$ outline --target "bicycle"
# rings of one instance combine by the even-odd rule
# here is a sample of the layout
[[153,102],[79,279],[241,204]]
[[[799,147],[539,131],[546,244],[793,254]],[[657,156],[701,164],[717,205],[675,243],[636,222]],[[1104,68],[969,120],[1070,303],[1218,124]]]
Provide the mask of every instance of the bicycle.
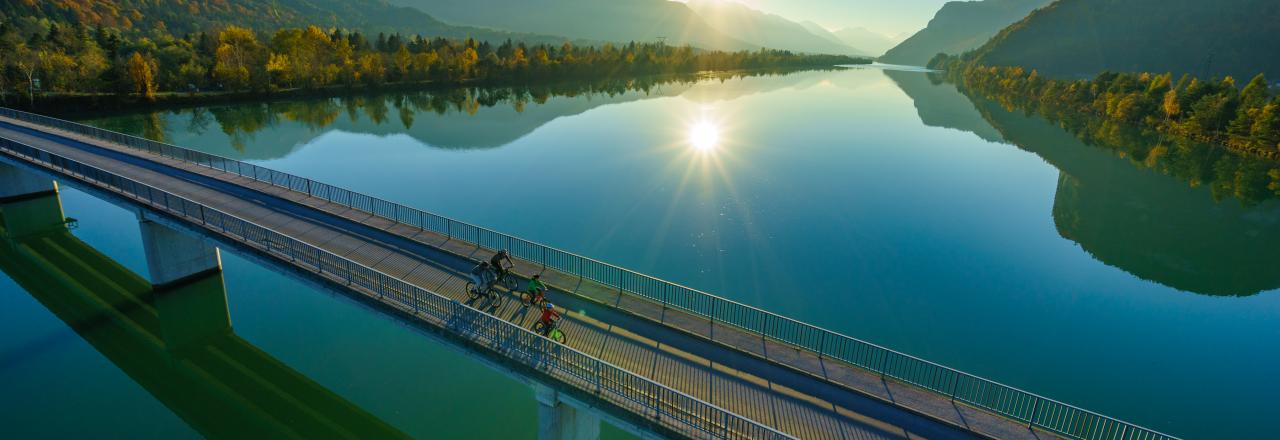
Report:
[[508,267],[504,267],[496,271],[496,277],[493,284],[501,286],[505,288],[509,291],[516,292],[518,281],[509,269],[514,268],[514,265]]
[[468,281],[465,287],[470,299],[474,301],[482,297],[489,298],[495,305],[502,299],[494,287],[492,282],[481,292],[477,287],[473,281]]
[[536,293],[531,291],[527,291],[521,292],[521,302],[525,307],[536,306],[540,306],[547,301],[546,293],[545,290],[540,293]]
[[560,328],[560,323],[561,319],[553,319],[549,326],[545,322],[540,320],[533,325],[533,330],[541,335],[561,344],[565,344],[566,338],[565,334]]

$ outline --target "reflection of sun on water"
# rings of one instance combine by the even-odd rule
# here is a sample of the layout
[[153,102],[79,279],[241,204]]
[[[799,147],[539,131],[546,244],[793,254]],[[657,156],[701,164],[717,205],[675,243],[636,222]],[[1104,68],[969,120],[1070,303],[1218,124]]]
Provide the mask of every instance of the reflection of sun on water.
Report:
[[696,150],[702,152],[708,152],[715,149],[720,144],[720,131],[718,127],[710,121],[704,120],[695,123],[689,127],[688,140],[690,145]]

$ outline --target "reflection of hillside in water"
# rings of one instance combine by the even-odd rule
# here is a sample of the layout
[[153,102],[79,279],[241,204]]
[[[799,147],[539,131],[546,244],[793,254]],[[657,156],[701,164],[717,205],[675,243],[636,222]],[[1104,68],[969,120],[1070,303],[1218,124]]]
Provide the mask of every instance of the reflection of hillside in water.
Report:
[[[1250,295],[1280,287],[1280,271],[1274,270],[1274,261],[1280,261],[1280,200],[1249,200],[1241,183],[1234,187],[1222,181],[1225,174],[1244,179],[1266,165],[1188,145],[1166,145],[1142,136],[1112,136],[1134,145],[1091,146],[1059,126],[1044,119],[1005,110],[995,103],[983,100],[971,101],[949,84],[932,85],[924,74],[912,79],[897,72],[887,72],[914,100],[926,124],[971,131],[984,138],[991,136],[1038,155],[1061,171],[1052,215],[1060,235],[1075,242],[1099,261],[1138,276],[1176,289],[1211,295]],[[1224,195],[1235,196],[1241,200],[1215,200]],[[967,106],[970,114],[959,112]]]
[[426,145],[446,149],[484,149],[505,146],[558,118],[581,114],[598,107],[655,98],[680,96],[695,102],[714,102],[791,87],[807,87],[821,83],[823,72],[776,74],[762,72],[694,77],[669,77],[517,88],[474,88],[216,106],[115,117],[88,122],[105,128],[186,146],[197,146],[209,153],[245,160],[268,160],[284,157],[330,131],[388,136],[405,134]]
[[922,123],[928,126],[955,129],[971,132],[990,142],[1004,142],[1003,137],[976,110],[972,101],[957,91],[953,85],[943,83],[931,76],[920,72],[884,70],[885,74],[912,99]]

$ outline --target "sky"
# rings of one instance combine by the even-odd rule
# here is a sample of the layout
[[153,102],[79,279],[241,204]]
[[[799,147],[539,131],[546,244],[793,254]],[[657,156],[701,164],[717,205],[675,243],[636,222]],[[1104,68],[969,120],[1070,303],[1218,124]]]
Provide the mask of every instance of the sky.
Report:
[[739,2],[760,10],[776,14],[795,21],[812,21],[832,30],[848,27],[865,27],[874,31],[890,35],[902,33],[913,33],[923,28],[941,6],[949,0],[737,0]]

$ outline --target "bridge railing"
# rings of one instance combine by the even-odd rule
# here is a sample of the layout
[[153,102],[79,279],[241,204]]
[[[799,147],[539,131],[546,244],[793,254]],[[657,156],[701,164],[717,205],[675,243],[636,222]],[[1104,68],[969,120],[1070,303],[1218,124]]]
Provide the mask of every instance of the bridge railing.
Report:
[[442,326],[498,353],[629,411],[638,413],[650,422],[662,425],[695,438],[736,439],[794,439],[786,434],[551,340],[513,323],[498,318],[449,298],[235,216],[139,182],[20,142],[0,138],[0,155],[7,149],[10,154],[57,172],[104,188],[178,217],[184,217],[207,228],[293,263],[297,266],[360,288],[394,302],[404,310],[429,317]]
[[68,121],[0,107],[0,116],[48,126],[242,176],[309,195],[428,231],[471,242],[489,249],[507,249],[513,256],[586,279],[696,315],[851,364],[892,379],[911,384],[944,396],[1059,435],[1082,440],[1162,440],[1174,437],[902,353],[884,347],[708,293],[565,251],[456,220],[305,178],[239,161]]

